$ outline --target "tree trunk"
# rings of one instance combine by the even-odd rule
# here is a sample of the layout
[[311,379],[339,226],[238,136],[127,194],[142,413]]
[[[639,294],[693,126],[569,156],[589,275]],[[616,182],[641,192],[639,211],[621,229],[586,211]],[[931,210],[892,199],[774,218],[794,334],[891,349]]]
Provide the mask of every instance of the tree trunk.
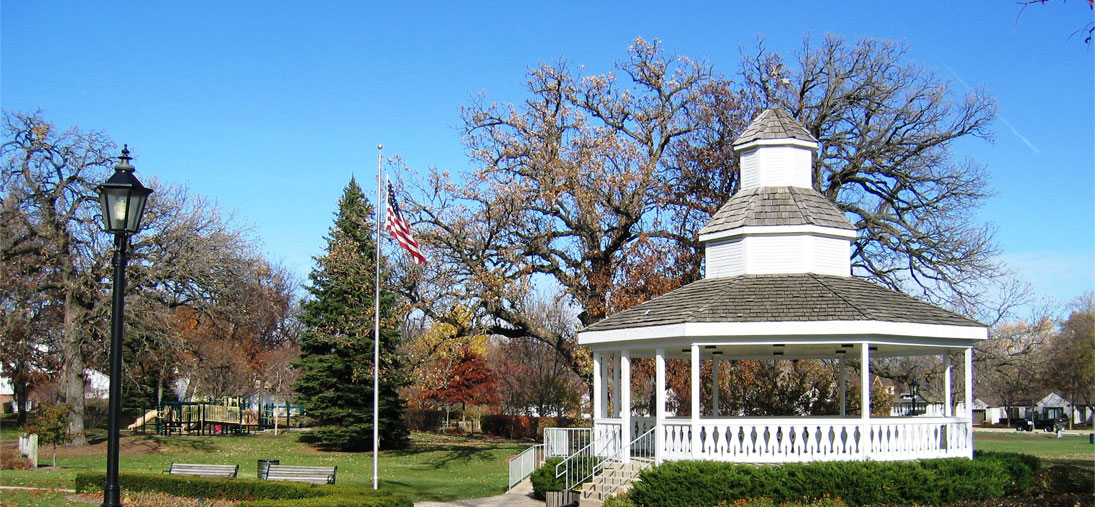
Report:
[[75,301],[70,289],[65,297],[64,332],[61,354],[62,362],[60,378],[60,391],[61,401],[69,406],[68,432],[70,437],[69,445],[86,445],[87,441],[84,432],[84,416],[85,384],[83,373],[85,364],[82,347],[82,333],[79,324],[81,320],[79,316],[83,313]]
[[17,406],[16,408],[18,416],[17,419],[17,426],[21,427],[26,424],[27,416],[26,410],[27,396],[26,382],[19,382],[14,388],[15,401]]

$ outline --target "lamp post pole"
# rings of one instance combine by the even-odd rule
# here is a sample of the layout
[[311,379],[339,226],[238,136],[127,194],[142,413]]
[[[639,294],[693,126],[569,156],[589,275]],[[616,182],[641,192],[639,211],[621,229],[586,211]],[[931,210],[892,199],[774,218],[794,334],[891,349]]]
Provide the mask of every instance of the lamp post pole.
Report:
[[122,505],[118,478],[120,417],[122,398],[121,394],[122,374],[122,353],[125,281],[129,237],[139,229],[146,200],[152,190],[143,186],[133,174],[135,168],[129,163],[131,159],[127,146],[123,150],[118,164],[114,167],[115,173],[104,183],[98,187],[99,197],[106,231],[114,234],[113,275],[113,293],[111,324],[109,407],[107,466],[107,480],[104,489],[103,507],[118,507]]
[[121,506],[118,478],[119,452],[119,424],[121,405],[122,350],[125,280],[125,267],[127,262],[128,234],[120,232],[114,234],[114,245],[115,249],[112,260],[114,269],[111,332],[110,365],[109,408],[107,472],[107,481],[105,486],[103,507],[112,507]]

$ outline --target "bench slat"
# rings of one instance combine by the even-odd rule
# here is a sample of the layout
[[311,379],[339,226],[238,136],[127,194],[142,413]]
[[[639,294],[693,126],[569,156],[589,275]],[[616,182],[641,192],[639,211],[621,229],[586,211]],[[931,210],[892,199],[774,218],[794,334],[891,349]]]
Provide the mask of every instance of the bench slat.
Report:
[[238,472],[238,465],[222,465],[198,464],[172,463],[168,473],[172,475],[184,475],[208,477],[220,477],[233,478],[237,476]]
[[266,480],[275,480],[305,482],[323,484],[334,484],[336,479],[337,466],[330,467],[278,465],[271,464],[267,472]]

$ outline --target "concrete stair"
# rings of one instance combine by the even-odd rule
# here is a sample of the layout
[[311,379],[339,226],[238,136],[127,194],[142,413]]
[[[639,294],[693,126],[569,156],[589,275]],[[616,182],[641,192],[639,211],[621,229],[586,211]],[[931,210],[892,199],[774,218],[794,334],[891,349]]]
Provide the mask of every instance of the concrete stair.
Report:
[[603,473],[594,477],[581,488],[580,507],[600,507],[608,496],[614,495],[631,490],[632,480],[644,469],[653,464],[653,459],[633,457],[629,464],[616,463],[606,468]]

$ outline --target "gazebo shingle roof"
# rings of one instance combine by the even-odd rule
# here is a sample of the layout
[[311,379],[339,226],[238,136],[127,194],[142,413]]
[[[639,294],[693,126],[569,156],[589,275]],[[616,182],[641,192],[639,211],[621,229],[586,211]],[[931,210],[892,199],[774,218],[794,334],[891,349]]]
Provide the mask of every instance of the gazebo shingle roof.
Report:
[[981,323],[906,295],[858,278],[807,273],[801,274],[750,275],[699,280],[654,299],[608,317],[584,329],[589,332],[690,323],[710,323],[812,321],[878,321],[984,327]]
[[816,143],[817,139],[787,112],[782,109],[769,108],[760,113],[734,142],[734,147],[758,140],[779,139],[794,139]]
[[834,204],[812,189],[787,186],[789,187],[757,187],[741,190],[722,206],[705,226],[700,231],[700,235],[709,234],[745,226],[802,225],[814,225],[855,231],[854,227]]

